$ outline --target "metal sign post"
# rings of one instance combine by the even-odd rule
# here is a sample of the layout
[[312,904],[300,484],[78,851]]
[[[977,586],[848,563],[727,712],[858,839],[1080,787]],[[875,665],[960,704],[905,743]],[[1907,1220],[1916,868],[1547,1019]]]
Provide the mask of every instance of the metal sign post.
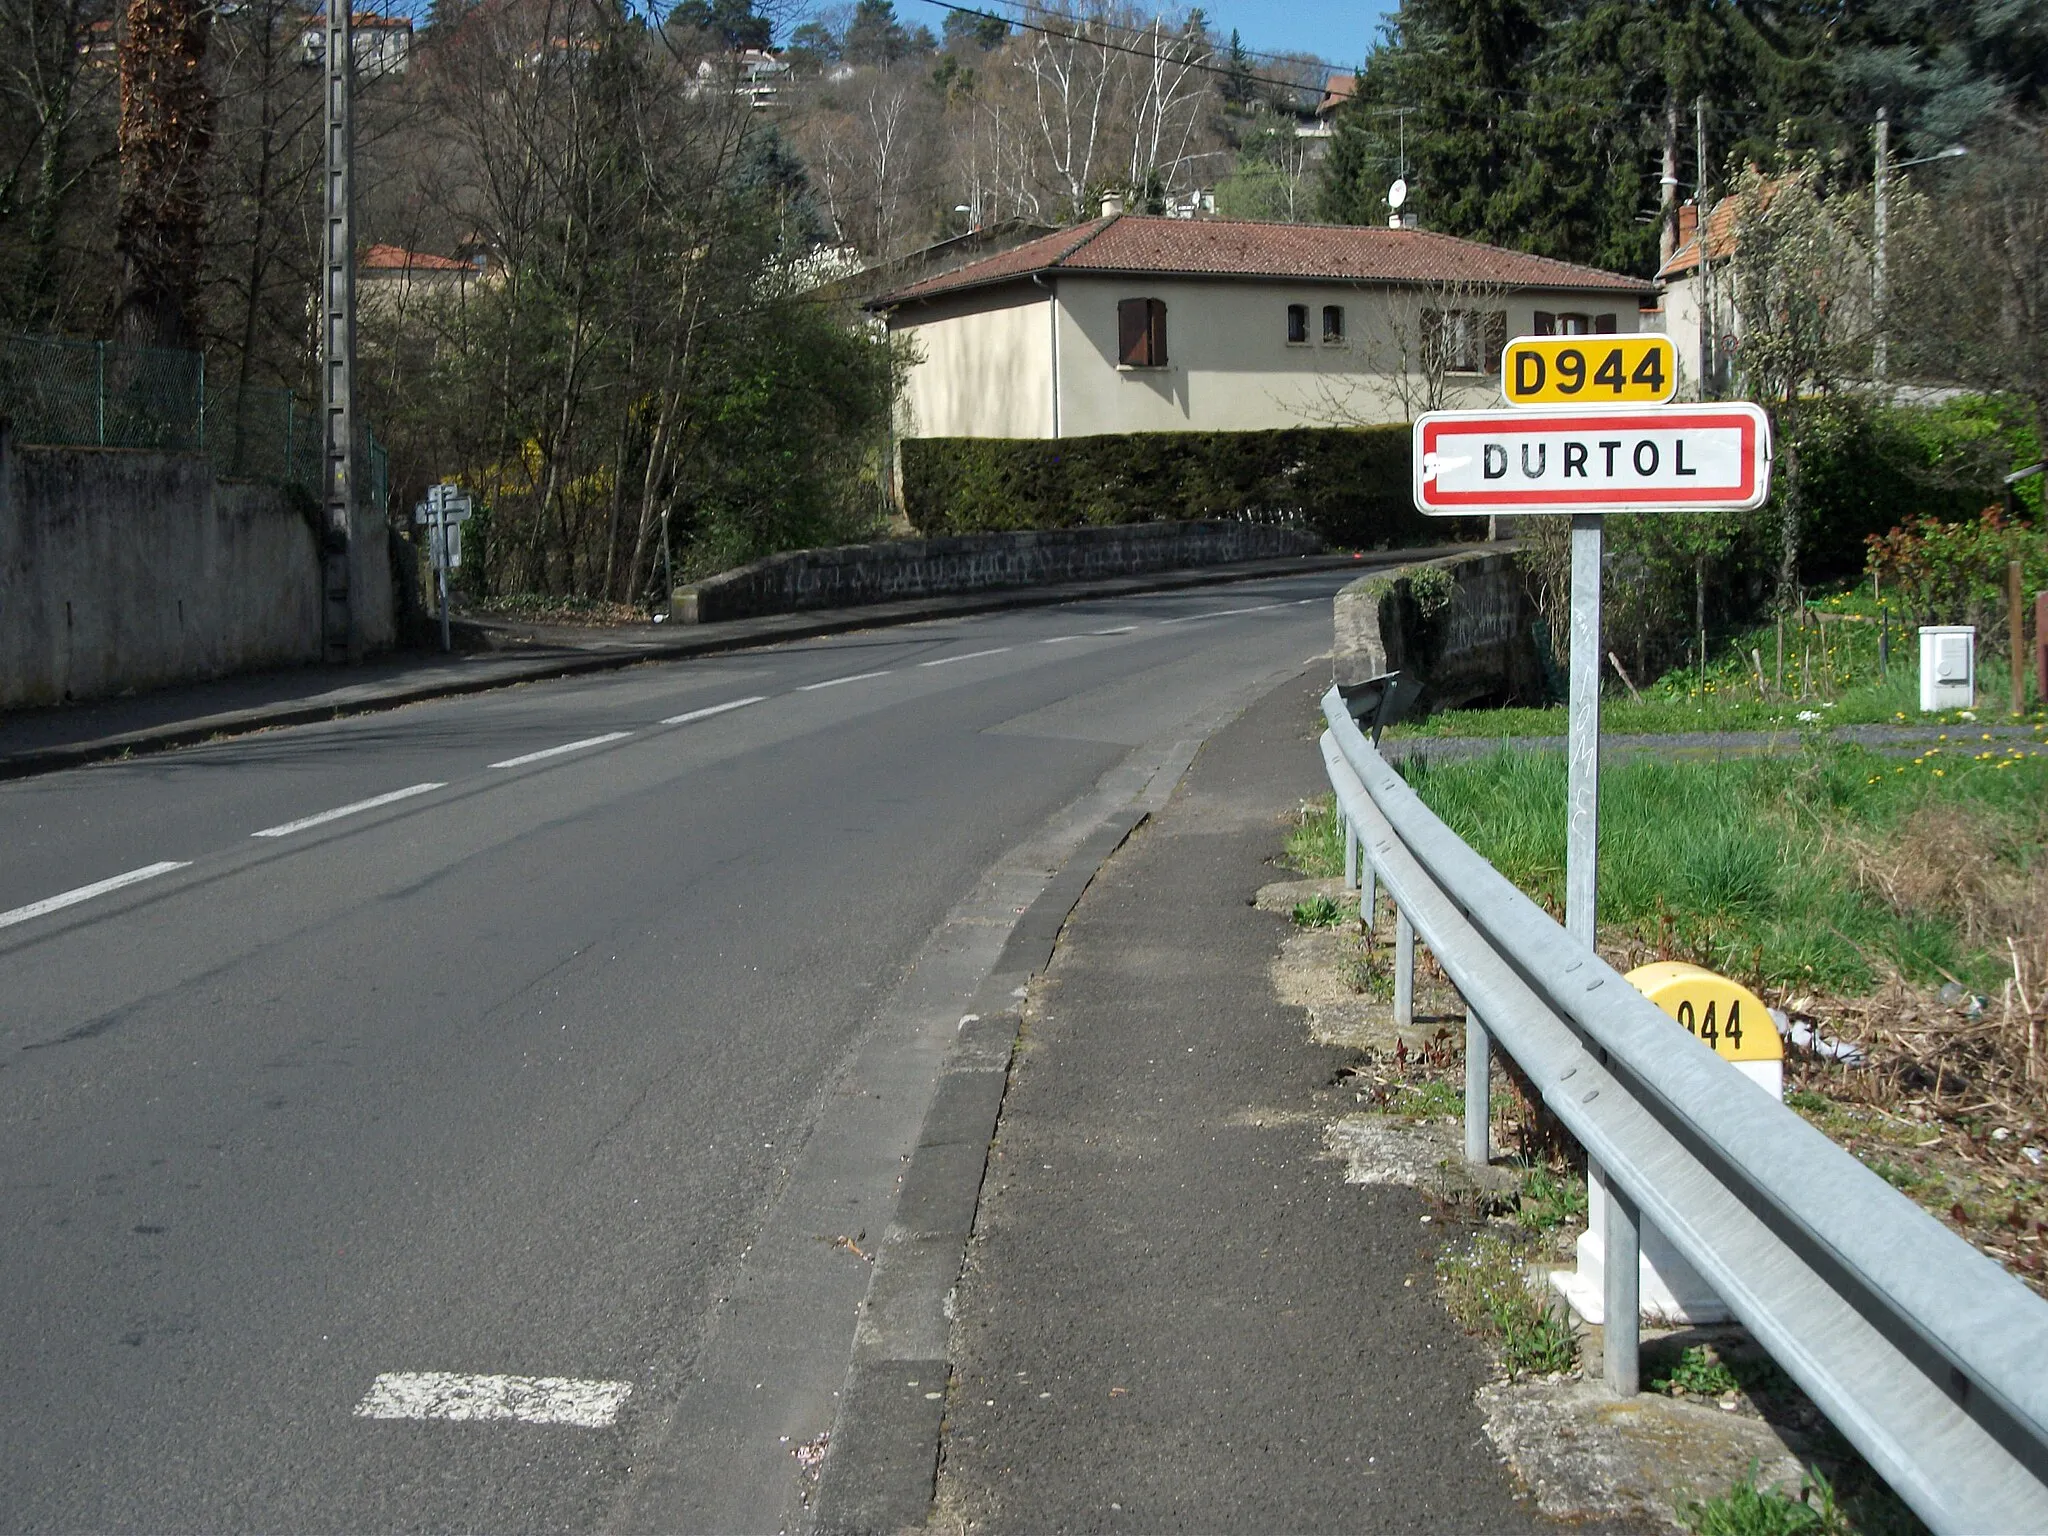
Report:
[[[1572,518],[1567,813],[1566,930],[1591,951],[1596,943],[1603,514],[1615,512],[1746,510],[1761,506],[1769,490],[1770,424],[1761,409],[1746,403],[1665,405],[1675,378],[1668,339],[1629,338],[1522,338],[1510,343],[1502,361],[1508,398],[1548,402],[1584,387],[1593,399],[1607,386],[1610,399],[1649,398],[1648,404],[1431,413],[1413,424],[1414,504],[1428,516],[1566,513]],[[1640,1224],[1634,1203],[1589,1159],[1589,1226],[1604,1257],[1604,1376],[1612,1392],[1631,1396],[1638,1388]]]
[[442,650],[446,653],[452,651],[449,611],[448,572],[461,566],[461,523],[471,515],[472,503],[454,482],[442,482],[430,488],[425,499],[415,510],[415,521],[428,528],[430,563],[436,573]]

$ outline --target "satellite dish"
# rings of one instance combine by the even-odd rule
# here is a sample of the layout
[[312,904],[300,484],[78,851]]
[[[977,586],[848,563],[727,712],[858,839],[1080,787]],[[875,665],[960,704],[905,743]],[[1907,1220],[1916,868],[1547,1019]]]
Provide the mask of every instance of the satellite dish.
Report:
[[1398,178],[1391,184],[1387,194],[1387,201],[1390,207],[1397,210],[1403,206],[1408,193],[1408,185],[1404,178]]

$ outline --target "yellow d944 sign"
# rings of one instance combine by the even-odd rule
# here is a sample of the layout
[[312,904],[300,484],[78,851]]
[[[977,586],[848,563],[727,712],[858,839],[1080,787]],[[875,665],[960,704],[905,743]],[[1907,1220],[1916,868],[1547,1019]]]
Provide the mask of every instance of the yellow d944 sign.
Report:
[[1652,333],[1633,335],[1588,335],[1515,338],[1503,353],[1502,387],[1508,405],[1665,403],[1673,398],[1677,385],[1675,347],[1668,336]]
[[1783,1049],[1779,1034],[1763,1000],[1734,980],[1683,962],[1654,962],[1631,971],[1625,978],[1660,1008],[1728,1061],[1782,1061]]

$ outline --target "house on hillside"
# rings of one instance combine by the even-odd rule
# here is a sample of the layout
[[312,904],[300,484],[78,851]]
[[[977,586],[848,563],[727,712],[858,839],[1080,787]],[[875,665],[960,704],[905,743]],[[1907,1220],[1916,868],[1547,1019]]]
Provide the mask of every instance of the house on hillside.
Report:
[[916,352],[898,405],[902,437],[1048,438],[1143,431],[1237,430],[1404,421],[1424,409],[1497,404],[1500,350],[1511,335],[1548,332],[1634,332],[1656,289],[1646,281],[1418,230],[1150,217],[1112,213],[883,294],[869,303]]
[[358,256],[356,270],[358,310],[366,315],[403,319],[429,305],[445,301],[460,302],[468,296],[469,286],[483,277],[481,263],[408,250],[389,244],[372,244]]
[[[368,11],[352,12],[351,50],[358,74],[365,77],[404,72],[410,63],[414,34],[413,22],[409,18]],[[326,55],[325,15],[315,12],[303,33],[301,43],[301,63],[308,67],[324,67]]]

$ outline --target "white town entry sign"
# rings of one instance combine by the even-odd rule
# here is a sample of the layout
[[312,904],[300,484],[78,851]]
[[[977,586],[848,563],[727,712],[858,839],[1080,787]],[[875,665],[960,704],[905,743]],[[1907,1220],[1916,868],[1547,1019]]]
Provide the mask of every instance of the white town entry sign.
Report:
[[1508,409],[1427,414],[1414,422],[1414,503],[1433,516],[1627,511],[1740,510],[1761,506],[1768,491],[1771,453],[1768,419],[1758,407],[1747,403],[1706,403],[1603,409]]

